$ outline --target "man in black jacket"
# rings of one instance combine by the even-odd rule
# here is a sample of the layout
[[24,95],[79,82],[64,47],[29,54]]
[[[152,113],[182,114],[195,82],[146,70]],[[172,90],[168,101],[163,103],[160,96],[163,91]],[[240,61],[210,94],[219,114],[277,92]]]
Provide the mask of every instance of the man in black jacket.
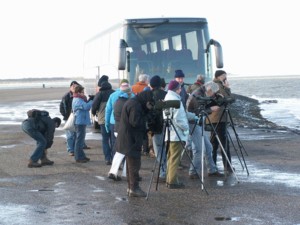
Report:
[[146,126],[147,114],[151,108],[152,109],[154,104],[153,93],[152,91],[141,91],[137,96],[126,101],[122,109],[121,118],[118,131],[118,135],[116,141],[116,147],[121,153],[125,155],[126,159],[126,167],[128,187],[127,192],[130,197],[146,197],[146,193],[140,188],[139,183],[139,172],[141,165],[141,147],[143,143],[143,138],[146,133]]
[[[29,168],[40,167],[46,165],[53,165],[54,162],[47,158],[47,149],[51,147],[53,143],[55,128],[59,127],[61,123],[60,118],[56,117],[51,119],[48,112],[34,109],[27,112],[28,118],[22,122],[22,130],[35,140],[36,140],[37,144],[36,148],[30,158],[28,165]],[[41,163],[37,162],[41,159]]]

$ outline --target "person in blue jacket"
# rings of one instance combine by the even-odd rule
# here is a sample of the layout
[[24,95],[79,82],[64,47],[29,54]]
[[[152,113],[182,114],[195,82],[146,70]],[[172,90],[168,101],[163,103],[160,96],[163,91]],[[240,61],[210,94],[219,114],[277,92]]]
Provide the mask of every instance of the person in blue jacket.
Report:
[[89,100],[87,100],[87,98],[84,93],[84,87],[80,85],[79,85],[75,87],[75,92],[73,96],[72,106],[72,110],[74,114],[75,118],[75,133],[76,131],[75,143],[74,156],[77,163],[85,163],[89,161],[90,159],[86,156],[83,148],[86,134],[86,127],[87,125],[91,125],[90,114],[89,112],[92,106],[94,96],[89,96]]

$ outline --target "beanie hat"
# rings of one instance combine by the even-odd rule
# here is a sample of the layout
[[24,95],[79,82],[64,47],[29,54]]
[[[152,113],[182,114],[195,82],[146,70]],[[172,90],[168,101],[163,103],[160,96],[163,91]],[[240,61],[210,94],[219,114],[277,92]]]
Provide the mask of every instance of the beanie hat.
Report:
[[120,81],[120,85],[123,83],[128,83],[129,85],[129,81],[127,79],[123,79]]
[[70,84],[70,87],[75,84],[77,85],[81,85],[76,81],[72,81]]
[[177,80],[174,80],[170,81],[170,82],[168,86],[168,90],[176,91],[176,90],[180,88],[180,86],[179,82],[175,81]]
[[177,78],[181,77],[185,77],[185,76],[182,70],[175,70],[175,74],[174,77]]
[[105,81],[108,81],[109,77],[106,75],[102,75],[98,81],[98,87],[101,87],[101,83]]
[[153,76],[150,80],[150,86],[153,88],[162,86],[161,85],[161,78],[157,75]]
[[57,122],[57,127],[59,127],[61,123],[61,119],[57,117],[53,118],[53,120],[56,124]]
[[226,72],[222,70],[219,70],[215,71],[215,78],[216,78],[224,74],[226,74]]

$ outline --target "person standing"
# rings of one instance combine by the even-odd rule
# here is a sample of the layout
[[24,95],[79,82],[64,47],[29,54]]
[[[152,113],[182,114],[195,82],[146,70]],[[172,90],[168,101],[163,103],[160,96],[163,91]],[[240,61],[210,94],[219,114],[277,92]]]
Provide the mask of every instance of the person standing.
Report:
[[188,86],[187,90],[186,90],[188,94],[190,94],[195,90],[203,85],[204,85],[205,81],[205,77],[201,74],[198,74],[197,77],[197,79],[195,83]]
[[148,76],[150,75],[144,74],[140,74],[139,77],[139,81],[137,82],[133,85],[132,86],[132,92],[136,95],[144,90],[148,87],[150,77]]
[[[29,160],[28,167],[33,168],[39,167],[47,165],[52,165],[55,163],[47,158],[47,149],[51,148],[53,143],[55,128],[59,127],[61,123],[60,118],[56,117],[51,119],[48,112],[34,109],[27,112],[28,118],[22,122],[22,130],[36,141],[37,146]],[[40,159],[41,163],[37,163]]]
[[[110,95],[114,92],[111,85],[107,80],[98,83],[98,85],[100,85],[99,91],[95,96],[92,107],[92,115],[96,115],[97,113],[98,123],[100,126],[101,133],[102,137],[102,147],[106,165],[109,165],[112,160],[113,157],[111,143],[111,136],[110,132],[107,132],[105,128],[105,111],[106,105]],[[100,81],[103,76],[98,80]]]
[[[155,155],[157,161],[160,162],[160,166],[159,181],[161,182],[165,182],[166,180],[167,161],[166,160],[166,151],[165,146],[163,150],[163,146],[164,141],[163,138],[163,127],[164,123],[163,118],[163,114],[162,110],[155,110],[154,108],[155,116],[155,120],[152,125],[151,129],[150,129],[153,136],[152,139],[153,143],[153,147]],[[161,86],[162,80],[157,74],[150,79],[150,86],[153,93],[155,103],[164,100],[165,97],[167,93],[165,90],[163,90]]]
[[[217,111],[213,111],[209,116],[209,118],[212,124],[216,129],[216,132],[225,151],[229,161],[231,164],[231,156],[229,146],[229,141],[227,137],[227,122],[229,122],[229,119],[225,113],[223,113],[225,109],[225,105],[222,105]],[[221,70],[217,70],[216,72],[215,70],[215,77],[213,80],[218,86],[219,88],[218,95],[224,98],[232,96],[231,95],[231,90],[229,86],[229,83],[227,79],[227,74],[225,71]],[[215,132],[211,131],[211,141],[213,148],[213,159],[215,163],[216,165],[217,163],[217,152],[219,145],[218,139],[217,138]],[[228,164],[226,157],[223,151],[221,151],[222,159],[224,167],[224,171],[231,173],[233,172],[231,168]]]
[[[65,122],[67,121],[72,109],[72,105],[73,95],[75,91],[75,87],[79,85],[80,84],[76,81],[72,81],[70,84],[70,88],[68,92],[63,96],[61,101],[60,104],[60,112],[63,117],[63,119]],[[66,145],[69,155],[74,156],[74,151],[75,137],[75,133],[74,131],[66,130]]]
[[86,127],[87,125],[91,125],[90,114],[89,112],[92,106],[94,96],[90,96],[89,100],[87,100],[87,98],[84,93],[84,89],[85,88],[80,85],[79,85],[75,87],[75,92],[73,96],[74,98],[72,102],[72,110],[74,114],[75,118],[75,133],[76,133],[74,153],[75,159],[77,163],[85,163],[89,161],[90,160],[85,154],[84,150],[83,150],[86,132]]
[[139,183],[140,178],[139,173],[141,166],[141,149],[143,142],[143,137],[146,133],[146,126],[147,114],[152,108],[154,104],[153,95],[152,91],[142,91],[137,95],[133,98],[127,100],[122,109],[121,118],[118,131],[118,135],[116,141],[116,147],[119,151],[125,155],[126,159],[126,168],[128,188],[127,191],[129,197],[146,197],[146,193],[140,188]]
[[[112,153],[114,156],[115,152],[115,144],[116,138],[114,134],[114,127],[115,123],[114,114],[114,105],[117,100],[122,93],[130,87],[128,80],[124,79],[122,79],[120,83],[120,86],[115,92],[110,95],[106,105],[105,112],[105,128],[107,132],[111,134],[111,143]],[[108,162],[107,165],[111,165],[111,162]],[[135,95],[131,95],[132,97]]]
[[[150,90],[149,83],[150,76],[146,74],[140,74],[138,78],[140,80],[133,85],[132,86],[132,92],[136,95],[141,92],[146,90]],[[149,141],[148,133],[146,133],[143,141],[142,150],[143,155],[148,156],[150,151],[150,147],[149,144],[151,145],[150,139]]]
[[[60,112],[63,117],[63,119],[65,122],[67,121],[72,109],[73,94],[74,94],[76,85],[77,86],[80,85],[77,81],[72,81],[70,84],[70,88],[68,92],[64,94],[60,103]],[[76,135],[74,131],[66,130],[66,142],[67,152],[68,152],[70,156],[74,156],[75,134]],[[88,149],[91,148],[87,146],[84,141],[84,149]]]
[[[224,175],[219,172],[215,163],[212,157],[212,145],[208,136],[204,132],[204,127],[202,130],[202,121],[196,120],[189,120],[190,131],[192,144],[192,154],[193,152],[192,163],[194,163],[190,165],[189,174],[189,179],[197,179],[201,178],[197,175],[201,174],[202,161],[201,163],[202,155],[202,141],[204,141],[205,153],[207,161],[208,175],[210,177],[224,177]],[[188,99],[187,104],[187,111],[192,112],[200,116],[202,120],[205,120],[206,116],[203,112],[210,113],[219,110],[219,106],[208,104],[210,103],[204,104],[200,103],[198,99],[205,97],[214,97],[215,92],[219,90],[217,84],[210,82],[204,85],[203,85],[192,92]]]
[[168,86],[168,91],[165,97],[164,101],[172,100],[176,100],[180,101],[180,108],[171,108],[168,110],[163,112],[164,119],[170,119],[173,125],[170,128],[170,137],[167,135],[165,136],[165,140],[168,144],[169,141],[169,146],[167,150],[167,171],[166,184],[169,189],[174,189],[183,188],[186,186],[178,180],[177,170],[179,166],[181,153],[183,149],[184,144],[187,140],[189,132],[189,128],[188,119],[189,117],[195,118],[195,114],[191,113],[186,113],[182,103],[180,95],[181,89],[181,84],[175,80],[171,80]]
[[[128,88],[123,90],[120,94],[118,100],[114,103],[114,107],[113,111],[115,122],[114,129],[114,133],[116,137],[117,137],[120,124],[122,110],[124,105],[127,100],[131,98],[132,94],[131,89],[129,86]],[[123,170],[122,175],[126,177],[126,166],[124,166],[125,162],[125,155],[119,152],[118,148],[115,148],[116,151],[113,158],[112,163],[110,170],[108,174],[108,178],[113,180],[116,181],[120,181],[122,177],[118,176],[118,171],[121,166],[122,162],[124,162],[123,167],[122,165]]]

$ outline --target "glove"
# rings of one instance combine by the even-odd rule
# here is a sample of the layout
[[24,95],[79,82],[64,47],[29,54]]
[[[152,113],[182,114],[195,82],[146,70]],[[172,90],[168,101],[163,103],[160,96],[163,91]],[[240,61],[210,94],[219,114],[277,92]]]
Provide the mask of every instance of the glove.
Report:
[[110,127],[109,124],[105,124],[105,128],[107,133],[111,132],[110,131]]
[[87,101],[91,101],[94,100],[95,95],[87,95],[89,96],[89,100]]
[[195,121],[196,123],[199,119],[198,115],[197,117],[196,115],[194,119]]

